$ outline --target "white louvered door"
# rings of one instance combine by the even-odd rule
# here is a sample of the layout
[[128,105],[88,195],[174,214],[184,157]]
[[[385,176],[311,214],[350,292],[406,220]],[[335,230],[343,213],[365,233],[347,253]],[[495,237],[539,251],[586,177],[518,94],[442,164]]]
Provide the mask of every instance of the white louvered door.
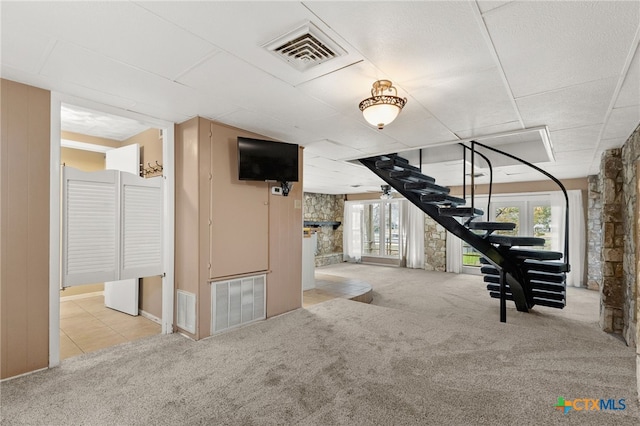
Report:
[[162,228],[163,224],[163,177],[147,179],[124,172],[114,170],[86,173],[66,166],[63,170],[63,230],[62,287],[100,282],[105,282],[105,303],[108,307],[134,315],[138,315],[138,278],[163,274]]
[[62,241],[62,283],[63,287],[113,280],[119,276],[118,257],[119,235],[118,231],[119,214],[118,178],[119,172],[111,170],[88,173],[68,167],[63,167],[63,210],[62,218],[64,231]]

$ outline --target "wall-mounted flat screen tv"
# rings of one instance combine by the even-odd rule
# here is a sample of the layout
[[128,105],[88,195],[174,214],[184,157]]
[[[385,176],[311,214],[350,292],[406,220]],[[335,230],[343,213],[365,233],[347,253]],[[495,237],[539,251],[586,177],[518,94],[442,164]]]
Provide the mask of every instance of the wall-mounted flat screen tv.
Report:
[[298,145],[294,144],[255,139],[242,137],[238,137],[238,168],[239,172],[238,176],[239,180],[294,182],[298,182]]

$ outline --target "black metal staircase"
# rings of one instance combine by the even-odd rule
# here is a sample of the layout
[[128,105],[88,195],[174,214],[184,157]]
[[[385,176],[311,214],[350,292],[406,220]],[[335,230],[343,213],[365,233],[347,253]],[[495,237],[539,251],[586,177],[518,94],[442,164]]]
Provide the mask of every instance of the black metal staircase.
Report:
[[[568,236],[565,240],[565,253],[533,249],[532,247],[544,245],[544,239],[524,236],[509,236],[493,234],[497,231],[507,231],[515,229],[515,223],[475,221],[485,213],[476,207],[474,201],[475,196],[472,169],[471,202],[469,207],[465,198],[452,196],[448,187],[437,185],[434,178],[423,174],[419,168],[409,164],[407,160],[395,154],[388,154],[358,160],[390,185],[398,192],[450,232],[457,236],[483,255],[481,261],[484,265],[481,269],[491,297],[500,299],[500,320],[506,322],[506,300],[513,300],[518,311],[526,312],[536,304],[561,309],[566,305],[566,274],[569,270],[568,257]],[[475,149],[476,144],[491,150],[511,157],[543,173],[551,178],[566,192],[559,181],[533,165],[495,149],[472,141],[472,147],[464,146],[463,152],[471,151],[472,165],[475,154],[481,155],[489,165],[492,174],[492,168],[489,160]],[[491,195],[489,191],[489,205]]]

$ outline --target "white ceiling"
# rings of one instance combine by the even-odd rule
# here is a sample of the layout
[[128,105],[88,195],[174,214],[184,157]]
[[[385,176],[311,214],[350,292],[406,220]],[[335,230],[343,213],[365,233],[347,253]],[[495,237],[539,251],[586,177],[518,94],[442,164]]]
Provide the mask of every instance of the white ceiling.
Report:
[[[547,126],[556,160],[536,163],[559,178],[583,177],[598,172],[602,150],[621,146],[640,122],[640,1],[519,2],[497,1],[389,2],[5,2],[1,3],[1,77],[178,123],[197,115],[283,141],[305,145],[304,189],[311,192],[350,193],[378,189],[381,182],[367,170],[344,160],[435,145],[453,144],[457,140]],[[309,21],[345,51],[338,58],[301,73],[263,47]],[[379,131],[365,123],[357,104],[369,94],[373,80],[390,79],[409,102],[396,121]],[[505,165],[496,173],[496,180],[540,180],[540,175],[519,166]],[[435,175],[441,184],[458,184],[462,170],[425,165],[425,173]]]

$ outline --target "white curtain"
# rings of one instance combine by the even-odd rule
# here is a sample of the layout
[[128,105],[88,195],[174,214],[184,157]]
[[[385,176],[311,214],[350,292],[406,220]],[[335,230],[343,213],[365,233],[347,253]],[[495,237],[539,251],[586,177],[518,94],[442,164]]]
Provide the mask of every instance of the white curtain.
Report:
[[401,257],[403,266],[409,268],[424,269],[424,247],[425,231],[424,227],[425,217],[425,213],[407,200],[402,200],[400,203],[400,213],[401,211],[400,223],[402,239],[402,250]]
[[446,231],[446,272],[461,273],[462,271],[462,240],[450,232]]
[[344,208],[343,235],[343,260],[350,262],[360,262],[362,255],[362,231],[364,212],[363,204],[353,201],[346,201]]
[[[569,263],[571,268],[571,272],[567,274],[567,285],[572,286],[579,287],[583,286],[583,282],[585,266],[585,222],[581,190],[571,190],[567,192],[569,204],[569,219],[568,223],[569,239]],[[551,215],[551,226],[553,238],[552,239],[551,250],[564,252],[565,230],[565,223],[566,205],[564,196],[562,192],[558,191],[550,193]]]

